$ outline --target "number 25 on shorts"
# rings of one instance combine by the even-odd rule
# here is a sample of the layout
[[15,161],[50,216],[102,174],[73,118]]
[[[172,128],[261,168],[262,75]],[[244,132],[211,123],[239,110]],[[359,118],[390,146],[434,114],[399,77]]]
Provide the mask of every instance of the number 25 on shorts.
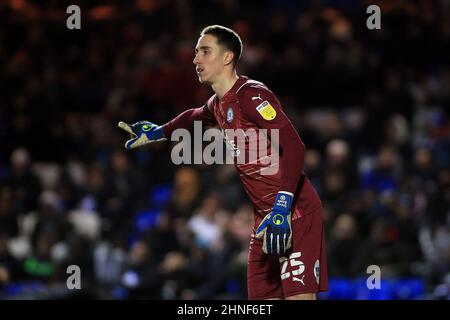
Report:
[[[281,280],[287,279],[288,278],[292,275],[294,277],[301,275],[304,271],[305,270],[305,266],[303,262],[297,259],[301,257],[301,252],[294,252],[289,255],[289,258],[283,257],[280,258],[281,270]],[[288,262],[292,268],[296,268],[291,271],[291,272],[285,270],[287,270]]]

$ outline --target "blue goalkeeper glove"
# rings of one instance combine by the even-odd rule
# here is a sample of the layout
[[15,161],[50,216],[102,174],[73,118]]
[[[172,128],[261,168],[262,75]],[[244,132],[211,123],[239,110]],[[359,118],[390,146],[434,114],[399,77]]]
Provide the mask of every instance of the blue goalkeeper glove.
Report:
[[147,121],[140,121],[130,125],[122,121],[118,123],[119,127],[124,130],[131,134],[131,138],[125,144],[125,148],[129,150],[144,145],[157,141],[166,140],[162,127]]
[[280,191],[277,195],[272,211],[265,217],[256,230],[256,237],[261,239],[263,239],[263,252],[267,254],[284,254],[291,246],[292,231],[291,224],[291,212],[290,212],[293,199],[293,195],[291,193]]

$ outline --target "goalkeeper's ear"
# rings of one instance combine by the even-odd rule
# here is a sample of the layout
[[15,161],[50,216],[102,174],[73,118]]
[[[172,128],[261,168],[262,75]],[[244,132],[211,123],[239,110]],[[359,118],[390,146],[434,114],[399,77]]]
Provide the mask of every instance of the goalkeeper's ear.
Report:
[[[234,63],[234,53],[230,50],[225,50],[224,55],[224,65],[229,65]],[[234,65],[233,66],[234,68]]]

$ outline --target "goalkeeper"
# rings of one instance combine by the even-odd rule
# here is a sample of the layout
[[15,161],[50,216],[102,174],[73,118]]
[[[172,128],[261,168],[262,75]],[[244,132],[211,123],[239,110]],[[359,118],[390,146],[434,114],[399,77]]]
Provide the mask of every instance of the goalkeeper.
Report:
[[[264,170],[269,171],[271,164],[263,164],[261,160],[244,164],[235,164],[245,189],[253,204],[255,225],[250,241],[247,274],[249,299],[316,299],[316,292],[327,290],[327,265],[321,201],[308,178],[303,173],[305,147],[294,127],[283,111],[280,103],[276,96],[262,83],[237,75],[236,66],[242,53],[242,43],[240,37],[231,29],[215,25],[203,28],[195,50],[195,57],[193,61],[200,82],[211,86],[215,93],[203,107],[187,110],[163,126],[159,126],[147,121],[141,121],[131,125],[121,122],[118,126],[132,134],[133,138],[126,142],[125,147],[131,149],[156,141],[168,139],[174,130],[180,128],[192,130],[194,126],[194,121],[201,121],[208,126],[217,126],[221,129],[247,130],[252,129],[277,129],[279,133],[279,169],[273,174],[264,174]],[[248,143],[242,151],[248,152]]]

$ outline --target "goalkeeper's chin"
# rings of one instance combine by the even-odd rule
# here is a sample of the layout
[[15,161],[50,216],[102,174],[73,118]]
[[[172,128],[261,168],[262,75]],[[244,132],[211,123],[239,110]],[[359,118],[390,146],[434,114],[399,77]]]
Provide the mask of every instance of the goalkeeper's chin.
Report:
[[199,74],[198,77],[198,79],[201,84],[210,85],[211,85],[211,82],[206,79],[206,78]]

